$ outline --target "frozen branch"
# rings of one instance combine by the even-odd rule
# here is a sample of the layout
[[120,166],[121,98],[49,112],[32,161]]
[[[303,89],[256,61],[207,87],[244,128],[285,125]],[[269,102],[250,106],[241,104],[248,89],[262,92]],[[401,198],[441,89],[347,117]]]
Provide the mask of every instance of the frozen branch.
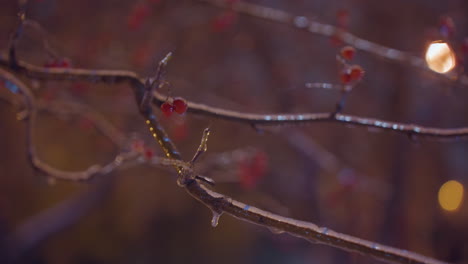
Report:
[[[368,128],[373,128],[400,133],[405,135],[441,139],[457,139],[468,136],[468,127],[450,128],[424,127],[420,125],[388,121],[374,118],[363,117],[330,112],[316,113],[288,114],[264,114],[246,113],[214,107],[203,104],[188,101],[188,111],[197,114],[205,115],[227,120],[245,123],[251,125],[257,125],[270,126],[304,124],[318,122],[362,126]],[[71,68],[49,68],[39,67],[22,61],[18,61],[17,69],[9,69],[31,78],[50,80],[65,80],[69,81],[82,80],[93,82],[102,82],[112,84],[119,82],[127,82],[131,83],[136,92],[143,95],[145,91],[145,80],[137,75],[135,72],[120,70],[91,70]],[[166,101],[167,96],[157,91],[154,91],[153,98],[153,102],[159,105]],[[0,66],[9,67],[8,59],[3,55],[0,55]],[[140,105],[141,101],[137,103]]]
[[[226,213],[239,219],[246,221],[272,229],[279,230],[314,242],[321,243],[348,251],[353,251],[372,256],[384,261],[399,263],[442,264],[443,262],[411,252],[382,245],[333,231],[308,222],[301,221],[274,214],[237,201],[229,197],[213,191],[202,185],[192,173],[188,173],[182,168],[176,165],[175,168],[179,176],[178,181],[178,185],[183,188],[192,196],[207,206],[213,213],[212,225],[216,226],[222,213]],[[140,111],[146,122],[152,135],[159,144],[168,158],[176,160],[181,160],[181,155],[174,144],[158,121],[151,107],[144,111]],[[206,129],[202,141],[202,148],[206,150],[206,142],[208,133]],[[136,102],[140,102],[142,93],[137,91],[139,87],[135,87]]]
[[[213,191],[204,186],[198,181],[201,177],[186,168],[176,147],[156,118],[152,109],[149,105],[147,108],[139,108],[151,133],[163,150],[170,162],[175,168],[179,176],[178,181],[179,186],[185,188],[188,193],[211,209],[214,215],[213,225],[217,224],[217,220],[222,213],[227,213],[237,218],[263,226],[280,230],[305,239],[350,251],[356,251],[365,255],[370,255],[387,262],[438,264],[442,262],[414,253],[378,244],[335,232],[326,228],[321,228],[314,224],[279,216],[245,204]],[[15,71],[31,78],[52,79],[81,79],[108,82],[129,81],[134,89],[137,105],[140,106],[145,92],[145,87],[141,79],[134,72],[118,71],[106,71],[75,69],[47,69],[35,66],[18,61],[18,67]],[[266,124],[270,123],[277,124],[292,122],[304,121],[304,115],[262,115],[246,114],[214,108],[199,104],[189,103],[189,107],[195,112],[209,114],[217,117],[250,123]],[[69,174],[51,169],[43,164],[36,156],[34,148],[30,147],[29,153],[35,166],[48,173],[70,180],[86,179],[92,175],[105,171],[113,171],[122,161],[119,159],[101,168],[92,167],[92,169],[76,174]],[[28,113],[28,139],[31,146],[33,124],[36,112],[34,97],[26,85],[9,72],[1,69],[0,76],[18,86],[18,88],[25,97]],[[328,114],[306,114],[318,120],[327,121],[350,122],[343,118],[348,116],[337,114],[332,120]],[[161,94],[154,92],[155,99],[160,100]],[[1,65],[8,66],[7,61],[2,58]],[[440,128],[438,132],[448,133]]]

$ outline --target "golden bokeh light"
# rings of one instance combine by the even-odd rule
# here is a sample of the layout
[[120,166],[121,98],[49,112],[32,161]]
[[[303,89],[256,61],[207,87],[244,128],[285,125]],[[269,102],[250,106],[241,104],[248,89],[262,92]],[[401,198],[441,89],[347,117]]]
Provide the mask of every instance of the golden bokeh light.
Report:
[[449,211],[456,211],[460,206],[463,200],[464,193],[464,189],[462,184],[454,180],[450,180],[442,185],[439,190],[438,195],[438,200],[440,205],[444,210]]
[[436,72],[440,73],[444,73],[448,72],[454,68],[456,64],[455,55],[452,49],[448,43],[438,41],[436,42],[432,42],[428,47],[425,55],[425,59],[427,64],[430,69]]

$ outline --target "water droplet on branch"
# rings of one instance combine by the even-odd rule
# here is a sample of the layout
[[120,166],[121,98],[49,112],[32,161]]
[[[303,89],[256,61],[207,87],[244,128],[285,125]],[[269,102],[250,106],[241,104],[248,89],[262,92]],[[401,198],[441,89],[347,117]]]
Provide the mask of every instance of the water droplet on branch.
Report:
[[219,219],[222,214],[222,212],[220,213],[213,211],[212,212],[213,214],[211,222],[212,227],[216,227],[218,225]]

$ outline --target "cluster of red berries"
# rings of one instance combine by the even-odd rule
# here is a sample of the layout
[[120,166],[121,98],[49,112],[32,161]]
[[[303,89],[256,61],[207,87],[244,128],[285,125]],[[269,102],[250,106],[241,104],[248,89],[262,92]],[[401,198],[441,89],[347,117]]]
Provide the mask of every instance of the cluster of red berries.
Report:
[[167,117],[169,117],[171,116],[173,112],[175,112],[179,114],[184,114],[187,110],[188,107],[187,103],[183,98],[177,97],[178,98],[174,98],[172,103],[168,102],[163,103],[160,108],[161,108],[162,113]]
[[351,65],[353,66],[346,67],[340,74],[340,79],[343,84],[349,84],[352,82],[356,81],[360,81],[363,77],[365,72],[364,71],[361,66],[357,65]]
[[343,69],[340,73],[340,79],[343,84],[349,84],[356,81],[360,81],[363,77],[365,72],[364,71],[362,67],[358,65],[347,65],[346,61],[349,61],[353,59],[355,55],[356,51],[353,47],[349,46],[344,46],[340,51],[340,56],[345,60]]
[[71,67],[71,63],[70,60],[66,58],[61,58],[63,59],[53,59],[44,64],[44,67],[51,68],[69,68]]

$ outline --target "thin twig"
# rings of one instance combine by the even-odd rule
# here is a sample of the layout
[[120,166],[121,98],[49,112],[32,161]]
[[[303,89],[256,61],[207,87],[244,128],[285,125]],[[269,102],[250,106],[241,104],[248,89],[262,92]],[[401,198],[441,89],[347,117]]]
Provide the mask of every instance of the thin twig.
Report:
[[149,79],[147,81],[145,84],[145,88],[146,88],[141,101],[140,106],[141,109],[146,109],[150,105],[153,93],[159,88],[161,87],[163,78],[166,70],[167,65],[172,56],[173,55],[170,51],[158,65],[155,76],[153,80]]

